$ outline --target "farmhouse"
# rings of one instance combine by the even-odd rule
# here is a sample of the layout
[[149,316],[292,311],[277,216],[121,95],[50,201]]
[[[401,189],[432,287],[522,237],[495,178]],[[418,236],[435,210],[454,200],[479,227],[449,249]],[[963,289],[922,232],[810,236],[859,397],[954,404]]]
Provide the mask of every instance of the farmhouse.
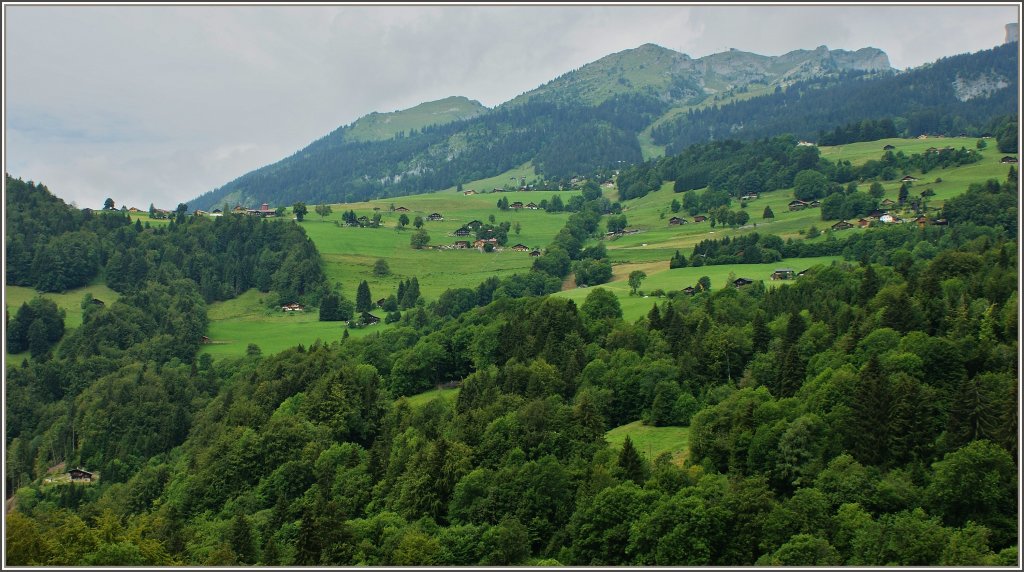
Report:
[[1018,163],[1018,159],[1016,157],[1008,156],[1003,156],[1000,162],[1004,164],[1017,163]]
[[669,225],[676,225],[687,224],[687,220],[679,217],[673,217],[669,219]]
[[858,220],[857,225],[861,228],[865,228],[869,226],[871,222],[870,216],[869,218],[862,218]]
[[357,219],[357,220],[360,225],[366,225],[370,223],[370,218],[365,215],[361,216]]
[[462,227],[453,232],[455,236],[458,236],[462,237],[471,235],[471,232],[467,227]]
[[262,203],[259,209],[247,209],[246,212],[247,214],[252,215],[263,217],[269,217],[276,216],[276,211],[269,207],[268,203]]
[[409,209],[403,206],[400,206],[395,209],[395,212],[410,212]]
[[296,303],[289,303],[282,306],[282,311],[288,312],[295,311],[304,311],[304,306],[300,304]]
[[456,249],[467,249],[471,246],[470,245],[469,241],[462,240],[458,241],[455,241],[452,246]]
[[830,228],[834,231],[844,230],[846,229],[853,228],[854,225],[844,220],[833,224]]
[[84,470],[79,468],[71,469],[68,473],[70,478],[72,482],[91,482],[93,478],[93,473]]
[[381,321],[380,318],[374,315],[367,312],[363,312],[361,316],[361,320],[363,324],[369,325],[373,325],[378,323]]
[[199,210],[201,209],[197,209],[193,212],[193,216],[205,216],[209,214],[207,211]]
[[754,200],[758,198],[758,194],[756,193],[749,193],[740,197],[740,201],[745,201]]
[[486,244],[497,245],[498,241],[496,238],[490,238],[486,239],[479,239],[473,242],[473,248],[483,249]]
[[532,202],[530,202],[524,207],[531,210],[536,210],[539,208],[537,204]]
[[540,250],[532,250],[529,255],[532,256],[536,257],[537,256],[541,256],[541,254]]
[[520,209],[524,208],[524,206],[522,202],[517,202],[510,203],[509,207],[513,209]]
[[777,269],[771,274],[771,280],[789,280],[795,278],[795,271],[790,268],[783,268]]
[[821,206],[821,204],[819,200],[813,200],[807,205],[812,208],[817,208]]
[[698,223],[703,222],[707,220],[707,217],[704,215],[698,215],[694,217],[694,223]]
[[903,177],[901,180],[903,182],[913,182],[918,181],[918,179],[912,176],[908,175]]
[[511,247],[513,251],[520,252],[525,252],[529,250],[530,249],[526,246],[522,244],[517,244],[512,247]]
[[797,199],[795,199],[789,203],[788,207],[790,211],[799,211],[804,209],[808,207],[810,203]]
[[473,220],[468,223],[465,226],[472,229],[476,229],[480,227],[483,223],[481,221],[477,220]]
[[135,207],[130,207],[128,210],[129,213],[135,213],[144,212],[139,209]]
[[467,196],[475,195],[477,191],[470,189],[463,191],[463,193],[466,197]]
[[240,204],[236,204],[236,205],[232,210],[233,213],[237,213],[240,214],[245,213],[247,209],[241,205]]
[[427,220],[432,221],[444,221],[443,216],[439,213],[430,213],[432,214],[428,215]]
[[896,203],[890,199],[886,198],[886,199],[882,200],[880,204],[881,206],[886,207],[891,207],[895,205]]
[[740,288],[752,284],[753,282],[752,280],[744,278],[736,278],[731,284],[736,288]]
[[381,298],[375,302],[375,304],[378,308],[382,308],[386,302],[386,298]]

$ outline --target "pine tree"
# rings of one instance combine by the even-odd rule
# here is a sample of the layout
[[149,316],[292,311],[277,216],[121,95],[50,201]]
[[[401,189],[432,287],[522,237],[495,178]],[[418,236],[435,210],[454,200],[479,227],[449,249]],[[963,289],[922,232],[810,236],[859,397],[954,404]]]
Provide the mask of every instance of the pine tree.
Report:
[[766,206],[763,212],[763,219],[770,219],[768,218],[774,219],[775,217],[773,212],[770,206]]
[[660,330],[662,327],[662,322],[660,312],[656,303],[649,312],[647,316],[648,319],[649,329],[656,330]]
[[253,544],[252,531],[248,520],[244,514],[236,514],[232,521],[228,536],[228,540],[232,550],[236,555],[238,562],[244,564],[254,564],[256,559],[255,549]]
[[622,469],[624,476],[638,485],[642,486],[646,479],[645,475],[646,469],[644,461],[635,448],[629,436],[627,435],[617,461],[618,466]]
[[358,285],[356,299],[356,311],[363,312],[369,312],[372,308],[372,299],[368,283],[364,280]]
[[754,352],[761,352],[766,350],[771,340],[771,333],[765,321],[765,316],[763,311],[758,311],[754,316],[752,324],[753,329],[752,336],[752,348]]

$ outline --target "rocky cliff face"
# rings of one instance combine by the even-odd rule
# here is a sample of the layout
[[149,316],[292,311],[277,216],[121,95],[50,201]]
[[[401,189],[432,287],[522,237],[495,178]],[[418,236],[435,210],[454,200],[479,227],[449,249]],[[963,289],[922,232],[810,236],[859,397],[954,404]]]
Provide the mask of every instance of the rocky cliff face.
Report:
[[967,101],[979,97],[987,97],[996,91],[1009,87],[1009,83],[1007,79],[996,74],[982,74],[974,78],[966,78],[959,75],[953,82],[954,90],[956,97],[961,101]]

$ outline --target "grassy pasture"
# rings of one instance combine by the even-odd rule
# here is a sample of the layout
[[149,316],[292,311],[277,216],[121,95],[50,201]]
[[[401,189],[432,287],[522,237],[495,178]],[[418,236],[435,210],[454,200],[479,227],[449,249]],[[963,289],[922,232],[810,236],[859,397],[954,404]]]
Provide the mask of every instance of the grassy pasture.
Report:
[[663,300],[649,295],[631,295],[627,279],[629,273],[635,270],[643,270],[648,276],[642,283],[640,292],[647,293],[657,289],[668,291],[677,290],[696,285],[699,278],[705,276],[710,277],[712,290],[717,290],[726,286],[732,273],[735,278],[747,278],[755,281],[762,280],[768,288],[794,283],[791,281],[773,281],[769,277],[776,268],[792,268],[798,272],[818,265],[829,265],[834,262],[841,263],[842,258],[837,255],[823,257],[784,259],[779,262],[764,264],[743,264],[721,265],[668,269],[668,259],[656,263],[626,264],[614,267],[616,271],[612,281],[598,286],[568,290],[554,294],[574,301],[580,307],[594,288],[603,288],[615,294],[619,301],[625,321],[630,322],[647,314],[653,305]]
[[[317,310],[302,312],[284,312],[267,308],[262,301],[263,293],[253,289],[231,300],[213,303],[208,306],[210,324],[207,335],[214,342],[201,347],[200,352],[209,354],[213,357],[237,356],[245,353],[249,343],[257,344],[265,356],[300,344],[310,345],[318,339],[324,342],[331,342],[342,338],[346,326],[344,322],[320,322]],[[351,337],[364,337],[391,327],[382,323],[359,329],[349,329]],[[383,319],[384,312],[378,311],[374,314]]]
[[459,393],[460,388],[449,388],[447,389],[436,389],[428,391],[405,398],[410,406],[415,409],[422,407],[436,399],[439,399],[446,402],[454,402]]
[[649,460],[653,460],[663,453],[670,453],[674,463],[681,464],[685,460],[688,450],[690,428],[673,426],[667,427],[644,426],[639,420],[607,431],[605,438],[615,448],[620,448],[628,435],[639,453]]
[[[34,288],[4,285],[4,295],[5,309],[9,318],[13,318],[22,304],[28,302],[37,296],[53,301],[57,306],[65,311],[65,336],[72,330],[81,326],[82,320],[82,313],[81,302],[86,293],[91,293],[94,298],[101,300],[108,304],[118,299],[120,295],[103,284],[95,282],[93,284],[61,293],[38,293]],[[15,361],[19,362],[30,355],[28,351],[17,354],[9,354],[5,352],[5,356],[8,362]]]
[[[550,213],[540,210],[499,210],[495,204],[500,198],[527,203],[550,199],[554,192],[528,192],[488,193],[468,196],[452,191],[358,203],[332,205],[332,214],[321,221],[319,215],[308,215],[302,225],[324,258],[327,276],[331,282],[341,282],[344,295],[354,300],[356,287],[365,279],[375,300],[397,292],[399,282],[417,276],[423,297],[435,299],[448,288],[474,287],[491,275],[501,276],[528,270],[534,261],[527,253],[505,249],[501,252],[483,253],[475,249],[432,249],[416,250],[410,247],[410,238],[415,231],[410,222],[417,216],[425,218],[424,228],[430,236],[430,246],[450,245],[457,240],[472,240],[472,237],[456,237],[453,233],[468,222],[478,220],[486,224],[490,215],[495,216],[495,224],[507,221],[514,227],[509,233],[507,248],[519,242],[531,248],[544,248],[564,225],[570,213]],[[349,210],[370,217],[377,211],[382,215],[382,227],[374,229],[340,226],[342,213]],[[403,230],[396,230],[401,213],[389,210],[392,205],[409,209],[410,225]],[[391,272],[389,276],[379,277],[373,274],[374,263],[380,258],[387,260]],[[580,192],[563,190],[557,194],[565,201]],[[426,221],[427,216],[435,212],[442,214],[444,221]],[[515,223],[520,223],[521,231],[517,236],[514,230]]]

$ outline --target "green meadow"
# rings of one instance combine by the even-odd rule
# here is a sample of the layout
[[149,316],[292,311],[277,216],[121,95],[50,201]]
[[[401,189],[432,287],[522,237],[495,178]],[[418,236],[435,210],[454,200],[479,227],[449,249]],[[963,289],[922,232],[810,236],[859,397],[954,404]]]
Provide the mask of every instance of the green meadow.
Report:
[[673,426],[665,427],[644,426],[640,420],[609,430],[605,436],[607,441],[616,449],[620,448],[628,435],[639,453],[649,460],[653,460],[663,453],[669,453],[674,463],[681,464],[685,458],[688,447],[690,428]]
[[450,388],[446,389],[436,389],[410,396],[405,398],[410,406],[415,409],[422,407],[435,400],[439,400],[450,403],[454,401],[457,397],[459,392],[459,388]]
[[[110,303],[118,299],[121,295],[95,280],[93,284],[61,293],[39,293],[33,288],[14,286],[4,286],[4,297],[6,316],[13,318],[22,304],[28,302],[37,296],[53,301],[57,306],[65,311],[65,330],[72,330],[81,326],[83,312],[81,306],[82,301],[86,293],[91,293],[93,297],[106,303]],[[28,355],[28,351],[18,354],[5,354],[7,360],[20,360]]]
[[[507,198],[510,202],[537,203],[553,196],[555,191],[492,193],[468,195],[451,190],[442,192],[359,203],[331,205],[333,213],[322,220],[310,210],[301,224],[316,245],[324,260],[327,276],[332,283],[340,283],[344,294],[354,301],[356,288],[361,281],[366,280],[375,301],[397,292],[399,282],[416,276],[422,295],[428,299],[435,299],[448,288],[475,287],[489,276],[501,276],[528,271],[534,260],[528,253],[512,251],[509,247],[519,243],[531,248],[544,248],[564,225],[570,213],[548,213],[542,210],[519,209],[502,211],[495,206],[500,198]],[[475,219],[487,224],[493,214],[496,224],[507,221],[512,225],[506,247],[501,252],[483,253],[475,249],[443,249],[458,240],[473,240],[472,236],[458,238],[453,232]],[[360,216],[380,213],[382,226],[378,228],[346,227],[341,221],[342,213],[350,210]],[[411,223],[417,215],[425,220],[423,227],[430,236],[429,249],[417,250],[410,247],[410,238],[416,232]],[[374,264],[381,257],[389,263],[390,276],[374,275]],[[409,216],[410,224],[400,231],[397,227],[401,214]],[[558,195],[566,202],[579,191],[559,191]],[[427,221],[427,216],[435,212],[443,215],[444,221]],[[409,209],[407,213],[392,211],[392,207]],[[517,222],[521,228],[518,235],[514,230]]]
[[[236,356],[244,354],[250,343],[256,344],[264,355],[276,353],[300,344],[308,346],[319,340],[326,343],[341,339],[347,326],[342,322],[320,322],[317,309],[304,312],[284,312],[279,309],[268,308],[264,303],[264,294],[252,289],[231,300],[213,303],[208,306],[210,324],[207,335],[212,343],[201,346],[201,353],[208,353],[213,357]],[[351,337],[367,336],[391,327],[382,323],[357,329],[348,329]],[[384,312],[377,311],[376,316],[383,318]]]

